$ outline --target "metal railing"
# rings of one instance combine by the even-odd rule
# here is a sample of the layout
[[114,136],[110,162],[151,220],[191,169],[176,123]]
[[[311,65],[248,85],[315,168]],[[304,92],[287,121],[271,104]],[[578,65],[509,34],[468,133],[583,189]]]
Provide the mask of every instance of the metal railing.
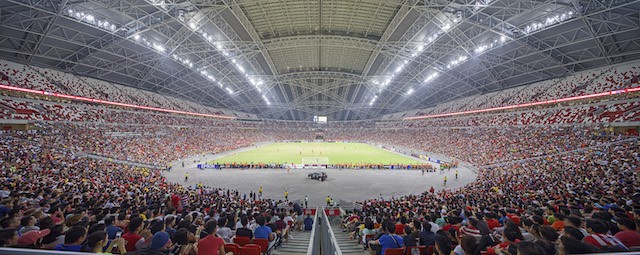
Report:
[[316,245],[316,239],[319,239],[319,235],[318,233],[319,229],[318,224],[318,216],[319,210],[316,206],[316,212],[314,216],[310,239],[307,251],[307,255],[316,255],[320,254],[320,247]]
[[338,244],[335,236],[332,229],[329,219],[326,214],[324,208],[323,208],[316,211],[316,215],[313,227],[313,230],[308,250],[307,255],[343,255]]

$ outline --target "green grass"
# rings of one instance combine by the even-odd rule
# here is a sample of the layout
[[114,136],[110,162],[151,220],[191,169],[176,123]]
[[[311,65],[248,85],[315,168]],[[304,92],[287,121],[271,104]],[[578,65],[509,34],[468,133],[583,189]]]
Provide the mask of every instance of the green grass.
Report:
[[406,164],[423,163],[415,159],[387,151],[367,144],[357,143],[336,143],[310,142],[308,143],[275,143],[263,146],[253,149],[224,157],[214,161],[220,163],[246,162],[261,163],[291,163],[300,164],[303,157],[329,157],[329,164],[348,163],[394,164]]

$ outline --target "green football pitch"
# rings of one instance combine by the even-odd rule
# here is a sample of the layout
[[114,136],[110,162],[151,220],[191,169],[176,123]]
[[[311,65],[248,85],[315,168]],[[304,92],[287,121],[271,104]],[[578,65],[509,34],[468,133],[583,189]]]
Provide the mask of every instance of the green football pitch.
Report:
[[314,142],[304,142],[300,143],[273,143],[223,157],[213,161],[220,163],[231,163],[235,162],[250,163],[274,163],[279,164],[288,163],[301,164],[304,158],[327,158],[329,164],[352,163],[359,163],[382,164],[388,165],[393,164],[418,164],[423,162],[418,160],[381,149],[367,144],[359,143],[336,143]]

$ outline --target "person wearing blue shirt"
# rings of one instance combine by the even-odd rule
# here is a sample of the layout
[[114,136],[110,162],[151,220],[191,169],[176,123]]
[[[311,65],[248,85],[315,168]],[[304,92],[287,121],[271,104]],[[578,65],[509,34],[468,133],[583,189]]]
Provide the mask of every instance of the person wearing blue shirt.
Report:
[[271,242],[275,238],[272,234],[273,232],[270,227],[266,226],[265,227],[266,220],[263,216],[259,216],[256,218],[256,222],[259,226],[254,231],[254,237],[257,238],[263,239],[267,239]]
[[370,241],[369,244],[371,248],[372,255],[381,255],[385,254],[386,249],[391,248],[400,248],[404,247],[404,239],[400,236],[394,234],[395,226],[394,222],[382,222],[382,234],[378,240]]
[[53,249],[60,251],[66,251],[81,252],[82,244],[85,240],[87,235],[87,230],[83,227],[79,226],[75,226],[68,230],[65,234],[64,243],[58,245]]
[[310,215],[311,214],[307,214],[307,216],[304,220],[304,230],[307,231],[311,231],[313,227],[313,220]]
[[112,216],[108,217],[104,220],[105,226],[106,224],[105,230],[108,236],[108,239],[111,240],[116,238],[116,235],[118,232],[123,233],[123,230],[120,228],[113,225],[113,221],[116,219]]
[[422,230],[419,234],[420,245],[425,246],[430,246],[435,244],[435,238],[436,234],[430,230],[432,227],[428,220],[425,220],[422,224],[423,232]]

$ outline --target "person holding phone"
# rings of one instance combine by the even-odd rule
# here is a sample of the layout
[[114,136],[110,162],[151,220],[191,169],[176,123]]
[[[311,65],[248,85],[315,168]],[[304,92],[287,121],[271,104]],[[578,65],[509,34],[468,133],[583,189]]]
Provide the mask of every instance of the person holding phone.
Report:
[[104,253],[111,254],[114,248],[116,248],[118,254],[124,254],[127,252],[125,246],[125,240],[119,236],[122,232],[119,232],[116,238],[110,242],[109,241],[107,233],[104,231],[98,231],[93,233],[88,236],[86,244],[87,248],[85,251],[95,253]]

